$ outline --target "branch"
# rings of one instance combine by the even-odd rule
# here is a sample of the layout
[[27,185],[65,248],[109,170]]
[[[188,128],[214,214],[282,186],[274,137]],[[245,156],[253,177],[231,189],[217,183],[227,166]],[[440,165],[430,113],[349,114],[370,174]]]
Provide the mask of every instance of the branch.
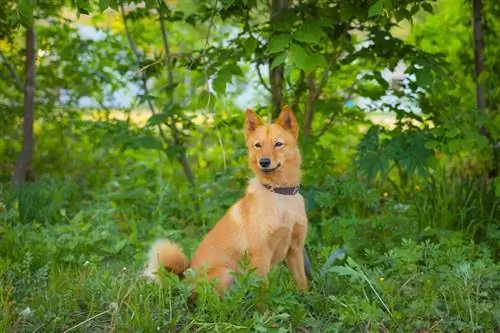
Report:
[[24,86],[20,78],[16,72],[14,67],[12,63],[10,63],[4,53],[0,50],[0,57],[2,60],[2,62],[10,73],[13,80],[16,88],[21,92],[25,91],[24,90]]
[[322,92],[322,91],[328,82],[330,73],[330,70],[333,65],[335,59],[336,61],[337,57],[332,55],[332,59],[328,65],[325,69],[319,85],[318,85],[315,96],[314,95],[314,100],[316,100]]
[[[323,127],[315,137],[320,138],[328,130],[335,119],[335,114],[336,113],[332,112],[325,123]],[[359,81],[355,80],[347,89],[347,91],[349,91],[348,95],[346,96],[345,100],[350,100],[354,94],[354,93],[353,89],[356,84]]]
[[[158,10],[160,18],[160,26],[163,43],[164,48],[166,57],[165,60],[166,65],[167,69],[167,77],[168,81],[167,81],[169,86],[172,87],[173,83],[174,83],[173,78],[173,71],[171,59],[171,54],[168,36],[165,25],[165,20],[163,10],[159,6]],[[170,95],[170,99],[173,100],[173,97],[172,90],[170,90],[169,95]]]
[[306,89],[306,85],[304,83],[305,76],[305,72],[301,69],[299,78],[294,91],[294,99],[292,105],[292,109],[294,112],[298,112],[298,106],[302,95]]
[[260,64],[257,63],[256,67],[259,78],[259,79],[261,83],[267,91],[271,93],[272,92],[271,89],[264,80],[261,73],[259,66]]
[[[141,62],[141,55],[138,49],[133,40],[129,30],[126,18],[125,11],[123,4],[123,2],[120,2],[120,7],[121,11],[120,11],[122,18],[124,26],[127,39],[129,46],[133,53],[136,59],[137,66],[139,67]],[[150,96],[149,89],[147,85],[147,79],[145,71],[141,71],[141,84],[145,94],[148,97]],[[166,136],[160,124],[157,125],[160,135],[167,144],[170,144],[170,140]],[[156,115],[156,110],[150,99],[147,97],[147,103],[150,110],[153,115]]]
[[[141,62],[141,55],[134,41],[128,28],[123,2],[120,2],[120,7],[121,11],[120,11],[122,18],[127,39],[129,46],[133,53],[136,59],[137,66],[139,67]],[[141,72],[141,84],[143,89],[146,96],[149,96],[149,89],[147,85],[147,78],[145,72]],[[147,103],[151,112],[156,115],[156,111],[152,103],[148,97],[147,99]]]
[[[166,56],[167,77],[168,83],[169,88],[167,92],[171,103],[175,102],[174,101],[174,96],[173,92],[174,86],[173,69],[171,59],[171,54],[170,47],[167,30],[166,30],[164,13],[160,5],[158,9],[160,20],[160,28],[162,36],[163,44]],[[175,122],[174,116],[171,116],[170,122],[168,125],[172,133],[173,139],[173,144],[180,147],[181,151],[178,156],[178,160],[182,167],[187,179],[192,186],[196,185],[195,184],[194,176],[193,174],[186,155],[186,151],[184,146],[180,139],[178,131]]]

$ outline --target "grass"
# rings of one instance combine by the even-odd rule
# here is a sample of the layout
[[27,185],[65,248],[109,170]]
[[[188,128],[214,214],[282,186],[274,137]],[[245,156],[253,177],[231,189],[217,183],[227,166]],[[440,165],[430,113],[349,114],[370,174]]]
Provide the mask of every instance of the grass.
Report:
[[[172,161],[155,151],[139,149],[122,151],[107,144],[115,138],[100,128],[90,130],[77,122],[71,137],[71,154],[60,153],[38,157],[36,168],[44,175],[20,192],[13,192],[6,183],[0,186],[0,332],[390,332],[492,332],[500,328],[498,261],[498,198],[474,181],[436,175],[435,179],[417,179],[420,189],[403,197],[393,193],[390,185],[380,181],[370,184],[351,170],[350,158],[358,138],[348,129],[336,128],[335,135],[323,137],[321,153],[306,151],[303,193],[306,199],[310,226],[307,248],[314,270],[309,292],[298,293],[285,266],[280,265],[271,272],[268,288],[250,271],[242,275],[224,300],[220,300],[207,283],[195,290],[199,297],[193,301],[191,286],[163,272],[160,284],[153,284],[140,277],[148,247],[155,238],[167,237],[180,243],[191,254],[202,237],[242,193],[247,176],[243,150],[236,144],[210,145],[219,138],[195,137],[193,151],[202,151],[193,158],[198,178],[196,200]],[[60,151],[59,128],[47,125],[39,134],[38,151]],[[331,253],[342,246],[347,256],[337,259],[327,270],[321,270]],[[239,142],[241,133],[221,128],[220,134],[223,142]],[[222,148],[228,158],[225,165],[220,158]]]
[[[156,237],[167,236],[180,241],[191,253],[204,233],[217,220],[211,218],[221,213],[202,209],[212,221],[204,227],[200,220],[194,220],[190,228],[181,228],[183,218],[163,220],[170,207],[158,209],[158,199],[172,196],[176,189],[167,187],[148,203],[143,203],[144,193],[137,193],[139,198],[129,195],[129,209],[121,212],[112,200],[122,200],[115,194],[98,203],[81,207],[78,212],[64,211],[57,205],[47,205],[43,215],[54,217],[39,224],[37,214],[31,216],[31,223],[22,222],[18,207],[4,202],[1,214],[0,274],[0,331],[21,332],[149,332],[153,331],[184,332],[318,332],[380,331],[401,332],[424,330],[436,332],[463,331],[491,331],[499,327],[500,314],[495,306],[499,300],[496,291],[500,287],[497,275],[499,266],[490,248],[465,241],[459,236],[442,238],[436,241],[401,240],[403,231],[393,228],[400,235],[386,238],[388,223],[405,220],[405,214],[390,210],[390,204],[377,208],[379,223],[372,217],[356,216],[355,210],[337,213],[337,219],[317,225],[317,216],[333,212],[359,185],[352,180],[328,185],[337,188],[337,201],[330,204],[320,201],[315,208],[310,208],[311,226],[308,248],[316,273],[310,291],[303,294],[297,292],[286,268],[282,265],[274,269],[269,279],[269,289],[263,289],[258,278],[251,272],[239,277],[232,291],[222,302],[207,284],[199,287],[197,301],[190,300],[191,287],[175,277],[164,274],[160,285],[150,283],[140,277],[148,244]],[[336,261],[322,276],[319,271],[331,252],[342,243],[347,247],[347,257]],[[48,184],[65,190],[69,196],[73,187],[47,182],[41,184],[46,190],[33,189],[33,197],[54,193]],[[373,198],[352,197],[353,204],[358,200],[358,211],[373,207]],[[224,194],[220,193],[213,199],[222,201]],[[366,241],[371,237],[377,237],[375,242]],[[204,205],[213,205],[211,200]]]

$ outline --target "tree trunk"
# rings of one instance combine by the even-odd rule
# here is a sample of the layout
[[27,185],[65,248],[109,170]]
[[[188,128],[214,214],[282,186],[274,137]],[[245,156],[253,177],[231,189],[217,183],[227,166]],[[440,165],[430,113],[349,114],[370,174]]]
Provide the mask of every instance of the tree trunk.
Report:
[[480,112],[484,112],[486,105],[484,90],[483,86],[479,80],[480,74],[482,73],[484,65],[484,42],[481,18],[482,20],[482,5],[481,0],[473,0],[473,27],[474,43],[475,65],[476,98],[476,105]]
[[[271,101],[272,113],[274,120],[280,114],[283,103],[284,95],[283,97],[284,81],[284,64],[282,64],[269,71],[270,84],[271,88]],[[271,28],[273,25],[273,21],[276,15],[277,15],[283,10],[288,9],[289,5],[288,0],[270,0],[270,16]],[[269,62],[269,68],[271,68],[271,65],[275,58],[276,57],[270,57]]]
[[22,186],[26,180],[27,172],[30,168],[34,149],[34,133],[33,128],[34,122],[35,100],[35,61],[36,57],[35,36],[34,26],[30,26],[26,32],[26,57],[25,68],[26,72],[25,76],[24,93],[24,107],[23,130],[23,136],[24,134],[22,149],[16,163],[12,181],[15,186]]
[[[484,67],[484,52],[485,46],[482,21],[483,16],[482,13],[483,7],[482,0],[473,0],[473,28],[474,44],[475,66],[476,99],[476,106],[480,112],[486,112],[486,98],[484,89],[484,85],[480,81],[480,76]],[[488,178],[494,178],[500,176],[500,144],[494,141],[484,126],[480,128],[481,134],[485,136],[493,147],[493,165],[488,174]]]

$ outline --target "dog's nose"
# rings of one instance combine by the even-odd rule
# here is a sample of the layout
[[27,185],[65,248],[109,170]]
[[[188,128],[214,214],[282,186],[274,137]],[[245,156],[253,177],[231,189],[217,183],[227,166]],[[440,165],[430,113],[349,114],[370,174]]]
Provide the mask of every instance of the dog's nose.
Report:
[[261,158],[259,161],[260,166],[264,168],[266,168],[270,166],[271,162],[272,161],[268,158]]

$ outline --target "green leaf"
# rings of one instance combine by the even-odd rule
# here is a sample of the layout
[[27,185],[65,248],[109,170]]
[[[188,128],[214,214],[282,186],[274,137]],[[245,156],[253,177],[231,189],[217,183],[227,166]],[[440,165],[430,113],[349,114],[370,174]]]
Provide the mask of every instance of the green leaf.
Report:
[[163,124],[166,122],[168,115],[165,113],[159,113],[161,114],[157,114],[153,115],[148,119],[147,124],[151,126],[157,125],[159,124]]
[[90,5],[89,0],[79,0],[77,1],[78,13],[79,13],[87,15],[92,11],[92,7]]
[[118,4],[117,0],[110,0],[110,4],[109,6],[116,11],[118,11]]
[[297,19],[297,16],[294,10],[283,10],[277,15],[272,17],[271,22],[271,27],[273,31],[289,32],[292,30],[293,26]]
[[110,3],[110,0],[99,0],[99,7],[100,11],[104,11],[105,10],[109,7]]
[[433,81],[432,73],[428,70],[416,70],[415,73],[418,84],[423,87],[427,87],[431,85]]
[[304,70],[309,66],[308,62],[309,60],[308,58],[309,56],[307,52],[303,47],[298,44],[292,44],[291,48],[290,49],[289,57],[290,63],[294,65],[298,68]]
[[258,41],[255,38],[251,37],[245,41],[244,47],[246,51],[249,55],[253,53],[256,49],[258,45]]
[[197,104],[199,108],[206,108],[211,109],[214,107],[216,100],[216,96],[212,93],[206,90],[203,90],[199,95],[198,99]]
[[423,3],[422,6],[423,9],[428,12],[432,14],[433,14],[433,8],[431,4],[429,3]]
[[270,70],[271,68],[271,70],[279,66],[285,62],[287,57],[287,54],[285,53],[283,53],[274,58],[274,59],[271,64]]
[[132,147],[138,149],[140,149],[162,150],[163,146],[161,142],[156,138],[152,136],[141,136],[143,137],[134,138],[131,142]]
[[356,6],[353,6],[348,3],[347,3],[341,7],[340,10],[340,17],[342,21],[347,21],[351,19],[355,14],[355,12],[357,8]]
[[226,90],[227,83],[231,82],[232,76],[232,75],[228,67],[226,66],[219,71],[216,77],[212,82],[212,85],[215,91],[220,94],[224,94]]
[[232,75],[240,77],[242,77],[244,76],[242,71],[240,67],[235,63],[229,63],[226,67]]
[[368,17],[372,17],[380,15],[384,7],[384,3],[383,0],[377,0],[376,2],[371,5],[368,11]]
[[156,8],[157,4],[156,0],[146,0],[145,3],[146,9],[149,9]]
[[348,266],[334,266],[330,268],[329,271],[337,274],[338,275],[342,276],[359,277],[360,275],[360,273],[359,273],[352,268]]
[[120,241],[113,246],[112,253],[116,254],[118,253],[127,245],[128,241],[127,239],[124,239]]
[[448,138],[453,138],[460,134],[460,129],[456,127],[451,127],[447,132],[446,130],[445,137]]
[[429,140],[431,141],[428,141],[424,144],[425,148],[430,149],[436,149],[439,145],[440,144],[439,141],[433,140]]
[[450,140],[449,143],[448,142],[450,152],[453,153],[460,151],[462,144],[461,140],[457,139],[452,139],[454,140]]
[[270,54],[281,52],[285,50],[289,47],[290,42],[290,38],[289,35],[281,34],[272,37],[269,42],[267,48],[267,52]]
[[29,0],[20,0],[18,4],[18,12],[20,16],[21,23],[26,26],[31,26],[33,23],[33,8]]
[[319,44],[323,38],[327,37],[325,33],[321,27],[314,22],[309,21],[302,24],[294,34],[293,38],[298,41],[310,44]]

